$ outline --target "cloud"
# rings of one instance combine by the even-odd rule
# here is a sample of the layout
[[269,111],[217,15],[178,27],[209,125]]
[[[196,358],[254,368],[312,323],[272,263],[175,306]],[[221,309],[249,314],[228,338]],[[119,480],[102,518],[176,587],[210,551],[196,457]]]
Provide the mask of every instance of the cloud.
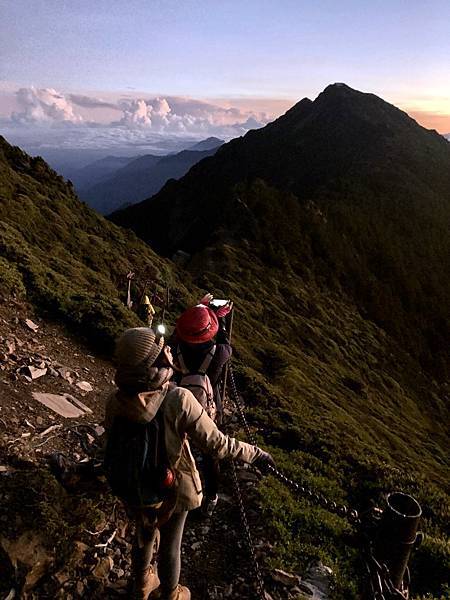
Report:
[[[60,92],[52,88],[29,88],[19,88],[11,97],[10,117],[5,123],[17,139],[23,134],[25,139],[39,140],[54,147],[85,147],[112,148],[136,146],[153,148],[158,144],[170,139],[171,147],[174,139],[198,141],[212,135],[227,140],[246,133],[250,129],[263,127],[270,119],[265,112],[237,108],[231,104],[227,106],[190,98],[173,96],[149,97],[127,94],[115,95],[108,93],[105,100],[99,96]],[[119,118],[110,122],[114,115],[117,110]]]
[[82,117],[74,113],[74,109],[71,101],[62,94],[51,88],[44,88],[38,89],[33,86],[28,88],[20,88],[16,93],[16,100],[19,108],[19,112],[13,112],[11,116],[12,120],[19,123],[48,123],[52,122],[63,123],[78,123],[82,121]]
[[118,104],[123,112],[122,118],[111,125],[135,128],[143,128],[162,133],[188,133],[198,135],[221,135],[226,136],[236,135],[236,130],[244,132],[251,128],[260,127],[269,122],[269,118],[264,113],[256,114],[241,111],[236,108],[225,108],[205,102],[187,98],[171,97],[159,98],[148,99],[141,98],[137,99],[122,98]]
[[124,113],[118,124],[128,126],[138,126],[151,127],[155,129],[165,129],[170,123],[176,115],[171,114],[171,108],[166,99],[156,98],[148,101],[143,99],[123,100],[119,102],[119,106]]
[[100,99],[88,96],[75,94],[70,94],[69,98],[72,103],[83,108],[108,108],[117,110],[121,110],[120,109],[117,104],[112,103],[104,101]]

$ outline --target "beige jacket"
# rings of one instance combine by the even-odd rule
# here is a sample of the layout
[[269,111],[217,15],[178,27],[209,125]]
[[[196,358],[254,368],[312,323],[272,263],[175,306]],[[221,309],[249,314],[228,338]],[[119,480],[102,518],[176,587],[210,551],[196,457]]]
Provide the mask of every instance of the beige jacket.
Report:
[[123,416],[131,420],[143,423],[151,421],[159,409],[163,411],[164,417],[166,447],[169,461],[176,475],[177,495],[176,512],[191,510],[200,506],[202,501],[202,486],[198,470],[188,442],[188,438],[203,452],[220,459],[229,457],[251,463],[262,454],[260,449],[247,443],[241,442],[222,433],[205,412],[197,400],[189,390],[166,383],[161,390],[140,393],[132,397],[126,396],[119,392],[108,399],[106,407],[105,424],[107,432],[115,416]]

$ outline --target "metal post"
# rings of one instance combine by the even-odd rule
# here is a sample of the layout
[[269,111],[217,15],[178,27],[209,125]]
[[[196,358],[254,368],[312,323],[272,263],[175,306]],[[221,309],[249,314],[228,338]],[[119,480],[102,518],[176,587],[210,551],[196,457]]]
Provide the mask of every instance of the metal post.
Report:
[[[228,373],[229,369],[229,361],[226,362],[224,369],[223,377],[222,400],[222,407],[224,406],[227,386]],[[231,345],[232,330],[233,328],[233,322],[234,308],[229,315],[228,324],[228,340]]]
[[411,551],[416,542],[417,532],[422,511],[417,501],[410,495],[399,492],[395,492],[388,495],[387,500],[387,506],[383,512],[375,542],[374,549],[375,556],[378,561],[385,564],[389,570],[390,579],[397,590],[401,590]]

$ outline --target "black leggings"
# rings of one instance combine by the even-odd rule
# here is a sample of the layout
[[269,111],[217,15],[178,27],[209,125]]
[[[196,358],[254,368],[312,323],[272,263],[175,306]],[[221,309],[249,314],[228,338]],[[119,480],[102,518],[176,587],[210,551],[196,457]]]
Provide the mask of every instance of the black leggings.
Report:
[[205,497],[210,498],[214,498],[218,493],[220,474],[220,470],[219,461],[215,459],[208,455],[202,455],[202,467],[204,478]]
[[181,545],[187,513],[186,511],[173,514],[166,523],[159,528],[156,525],[156,520],[150,512],[142,511],[135,515],[136,523],[136,535],[133,550],[133,559],[135,575],[137,579],[144,576],[146,569],[154,562],[158,536],[160,534],[159,550],[158,571],[163,595],[171,592],[178,585],[181,568]]

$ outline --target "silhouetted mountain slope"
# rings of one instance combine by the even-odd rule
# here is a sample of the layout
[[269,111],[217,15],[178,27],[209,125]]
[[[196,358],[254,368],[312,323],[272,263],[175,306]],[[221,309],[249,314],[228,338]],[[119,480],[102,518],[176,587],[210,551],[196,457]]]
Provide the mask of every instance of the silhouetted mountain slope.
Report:
[[[397,336],[400,342],[422,358],[422,363],[447,373],[448,363],[444,353],[450,339],[449,325],[450,285],[448,270],[450,254],[450,144],[438,133],[424,129],[405,113],[374,95],[358,92],[342,84],[327,86],[314,102],[304,99],[273,123],[222,146],[216,154],[198,164],[180,182],[170,182],[154,197],[111,216],[113,221],[130,228],[159,251],[169,255],[179,249],[195,254],[213,242],[248,240],[264,256],[273,245],[273,255],[286,254],[286,262],[296,271],[350,294],[365,314]],[[253,184],[260,179],[274,188],[294,196],[258,192]]]
[[[125,204],[132,204],[141,200],[146,197],[155,193],[171,178],[177,179],[184,175],[194,164],[206,157],[214,154],[218,146],[223,142],[214,138],[209,138],[203,142],[207,148],[194,150],[184,150],[178,153],[163,157],[150,155],[146,155],[134,160],[121,169],[117,170],[112,177],[99,183],[92,187],[80,192],[81,197],[91,206],[101,213],[106,214],[112,212]],[[215,139],[217,143],[214,147]]]
[[108,156],[93,162],[73,173],[71,180],[77,190],[77,191],[82,190],[87,187],[90,187],[109,177],[113,173],[136,159],[136,157],[126,157]]

